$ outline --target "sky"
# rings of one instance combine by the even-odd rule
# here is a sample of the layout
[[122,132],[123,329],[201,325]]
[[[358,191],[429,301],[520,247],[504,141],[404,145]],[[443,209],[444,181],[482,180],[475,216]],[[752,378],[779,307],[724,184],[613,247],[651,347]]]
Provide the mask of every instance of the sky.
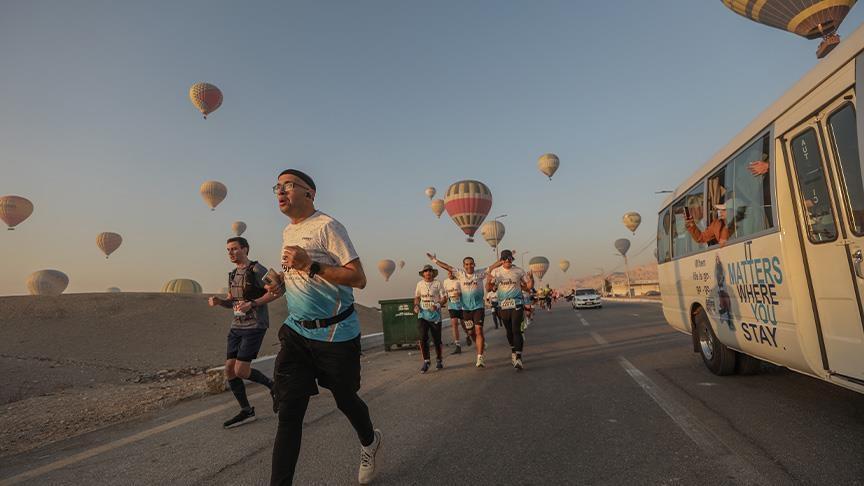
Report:
[[[149,2],[5,0],[0,7],[0,195],[16,194],[34,201],[34,214],[14,231],[0,231],[0,252],[3,256],[0,295],[26,294],[26,276],[39,269],[59,269],[71,277],[67,292],[100,292],[114,285],[125,291],[157,291],[172,278],[192,278],[212,293],[228,285],[225,240],[235,219],[247,222],[252,259],[278,269],[282,230],[288,219],[279,212],[271,188],[281,170],[294,167],[310,173],[318,187],[315,206],[344,223],[367,271],[369,285],[355,294],[360,303],[374,306],[379,299],[410,297],[427,250],[456,265],[469,254],[485,267],[494,259],[493,250],[480,238],[470,244],[446,214],[436,220],[422,191],[432,185],[442,194],[455,180],[478,179],[490,186],[494,200],[490,218],[502,214],[506,232],[501,246],[553,261],[546,280],[555,287],[571,277],[624,268],[612,245],[616,238],[631,238],[631,265],[650,263],[661,190],[674,189],[816,64],[817,43],[738,17],[716,0],[594,2],[552,1],[341,1],[313,2],[159,1]],[[224,104],[205,121],[188,100],[188,86],[201,80],[215,84],[224,92]],[[228,196],[212,213],[197,192],[202,182],[213,179],[228,185]],[[122,233],[125,242],[107,261],[97,248],[94,237],[104,230]],[[536,159],[546,151],[558,154],[562,164],[551,182],[537,170]],[[386,283],[377,272],[375,263],[384,258],[408,262]],[[620,221],[625,211],[640,211],[644,221],[633,236]],[[839,32],[846,36],[862,23],[864,9],[851,11]],[[562,258],[572,262],[566,277],[556,266]]]

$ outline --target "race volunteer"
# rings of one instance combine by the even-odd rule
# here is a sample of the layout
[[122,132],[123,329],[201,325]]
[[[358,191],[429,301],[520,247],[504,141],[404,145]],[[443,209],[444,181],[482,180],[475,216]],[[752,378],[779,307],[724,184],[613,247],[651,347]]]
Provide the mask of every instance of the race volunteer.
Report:
[[436,369],[441,370],[443,366],[441,328],[441,309],[446,299],[442,285],[436,278],[438,274],[438,270],[427,264],[418,272],[422,279],[415,286],[414,311],[418,316],[418,326],[420,338],[420,346],[423,363],[421,369],[421,373],[426,373],[430,365],[430,356],[428,342],[431,333],[436,349]]
[[523,369],[522,353],[524,344],[521,325],[524,317],[523,312],[523,290],[533,289],[533,278],[523,270],[512,263],[514,258],[510,250],[502,250],[501,255],[501,260],[494,265],[486,280],[486,289],[490,290],[497,286],[497,291],[500,309],[499,314],[506,331],[508,341],[511,347],[511,364],[518,370]]

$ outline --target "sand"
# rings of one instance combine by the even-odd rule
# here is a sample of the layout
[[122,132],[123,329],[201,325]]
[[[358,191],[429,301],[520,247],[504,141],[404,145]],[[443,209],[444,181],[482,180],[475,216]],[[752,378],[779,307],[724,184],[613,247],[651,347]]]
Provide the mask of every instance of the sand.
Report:
[[[191,295],[148,293],[99,293],[95,294],[71,294],[54,297],[14,296],[0,298],[0,398],[0,456],[14,453],[130,418],[155,408],[167,406],[179,400],[206,393],[203,371],[224,363],[225,341],[231,318],[231,309],[207,306],[208,295]],[[269,304],[271,323],[259,356],[278,353],[277,330],[288,313],[283,300]],[[381,331],[381,320],[379,311],[357,305],[363,334]]]

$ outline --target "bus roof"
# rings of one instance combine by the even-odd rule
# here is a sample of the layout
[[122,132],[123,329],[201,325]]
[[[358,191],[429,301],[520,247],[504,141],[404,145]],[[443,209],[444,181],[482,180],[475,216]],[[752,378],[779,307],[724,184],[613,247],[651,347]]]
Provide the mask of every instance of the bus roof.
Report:
[[809,93],[815,89],[831,75],[840,69],[856,56],[864,47],[864,25],[860,25],[827,56],[806,74],[791,88],[753,120],[749,125],[740,132],[682,184],[677,187],[673,193],[664,200],[661,209],[665,208],[738,150],[746,143],[767,127]]

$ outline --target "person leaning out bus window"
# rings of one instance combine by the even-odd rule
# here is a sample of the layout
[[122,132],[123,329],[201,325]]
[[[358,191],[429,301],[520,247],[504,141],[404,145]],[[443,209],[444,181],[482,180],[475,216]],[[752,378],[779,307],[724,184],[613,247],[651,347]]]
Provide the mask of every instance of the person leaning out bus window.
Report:
[[730,231],[726,223],[726,210],[725,203],[715,204],[714,208],[717,212],[717,215],[704,231],[700,230],[688,212],[686,222],[687,229],[693,239],[699,243],[707,243],[710,247],[717,244],[724,245],[729,238]]

